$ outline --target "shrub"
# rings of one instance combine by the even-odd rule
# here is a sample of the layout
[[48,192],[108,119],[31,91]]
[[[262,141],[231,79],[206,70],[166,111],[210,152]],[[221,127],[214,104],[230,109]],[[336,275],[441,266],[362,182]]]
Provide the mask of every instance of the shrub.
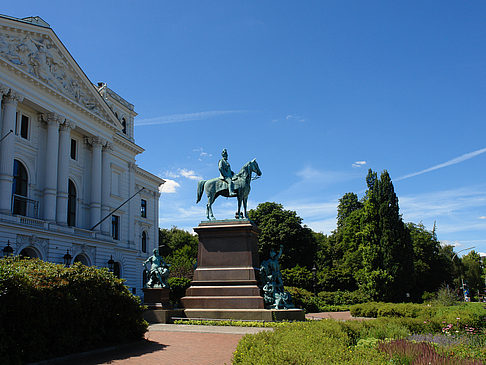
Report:
[[365,294],[358,290],[354,291],[344,291],[338,290],[333,292],[323,291],[319,292],[318,296],[322,303],[328,305],[351,305],[355,304],[362,303],[369,301],[369,297],[365,295]]
[[281,270],[282,278],[285,285],[289,286],[302,288],[308,290],[312,290],[313,283],[312,278],[312,273],[305,267],[301,267],[297,264],[294,268],[286,269]]
[[314,296],[314,294],[304,289],[295,287],[285,287],[285,290],[291,294],[294,306],[298,308],[304,309],[307,313],[312,312],[319,312],[319,302],[318,298]]
[[170,300],[172,304],[176,307],[179,307],[180,301],[180,300],[185,294],[186,289],[189,288],[191,280],[187,278],[173,277],[168,278],[168,282],[170,289]]
[[15,258],[0,259],[0,321],[2,325],[0,331],[0,363],[23,363],[85,350],[110,344],[142,339],[147,329],[147,324],[142,317],[143,308],[138,297],[133,296],[123,282],[112,275],[108,270],[85,266],[79,263],[75,264],[70,268],[36,259]]

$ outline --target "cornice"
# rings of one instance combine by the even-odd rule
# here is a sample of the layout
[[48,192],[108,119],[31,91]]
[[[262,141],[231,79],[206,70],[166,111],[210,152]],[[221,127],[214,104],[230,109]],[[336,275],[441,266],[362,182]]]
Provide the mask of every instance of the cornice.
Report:
[[135,173],[138,175],[157,183],[158,185],[159,186],[166,182],[165,181],[165,180],[143,169],[138,166],[136,166],[135,169]]
[[139,154],[145,151],[146,150],[132,142],[124,137],[117,135],[119,134],[114,134],[116,135],[113,135],[113,139],[114,143],[115,143],[122,146],[127,149],[138,154]]

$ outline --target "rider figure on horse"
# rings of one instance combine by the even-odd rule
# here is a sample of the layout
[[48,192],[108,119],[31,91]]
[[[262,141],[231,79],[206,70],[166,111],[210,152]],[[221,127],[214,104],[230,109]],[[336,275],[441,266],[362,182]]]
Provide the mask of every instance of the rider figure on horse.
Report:
[[227,161],[228,157],[228,154],[226,148],[222,150],[222,158],[219,162],[218,165],[221,176],[219,177],[223,180],[228,184],[228,191],[229,197],[233,197],[237,196],[237,195],[234,190],[234,185],[232,179],[234,175],[234,173],[231,169],[229,162]]

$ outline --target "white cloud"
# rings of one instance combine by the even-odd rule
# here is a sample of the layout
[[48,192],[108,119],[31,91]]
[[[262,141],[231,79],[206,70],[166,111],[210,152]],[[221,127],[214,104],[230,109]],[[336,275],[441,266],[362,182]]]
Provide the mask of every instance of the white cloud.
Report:
[[201,147],[195,149],[193,149],[193,152],[195,152],[199,154],[198,160],[201,161],[203,161],[203,159],[212,157],[213,155],[204,151],[205,150]]
[[481,216],[478,218],[482,220],[486,219],[486,216]]
[[202,177],[196,174],[194,170],[189,170],[184,168],[182,169],[178,169],[179,173],[184,177],[191,180],[195,180],[197,181],[202,180]]
[[[450,216],[455,214],[460,211],[466,212],[474,208],[478,208],[486,205],[486,192],[484,186],[471,186],[462,188],[433,192],[429,192],[412,196],[399,196],[400,205],[404,218],[408,221],[419,221],[426,218],[434,218],[438,216]],[[485,224],[481,222],[476,224]]]
[[296,114],[289,114],[284,118],[287,120],[295,120],[301,122],[305,122],[305,119],[303,117]]
[[135,121],[135,126],[160,125],[164,124],[179,123],[189,121],[209,119],[219,116],[233,114],[244,113],[247,111],[241,110],[225,110],[221,111],[211,111],[190,113],[166,115],[153,118],[142,119]]
[[364,166],[364,164],[365,166],[367,162],[365,161],[357,161],[353,163],[352,166],[354,168],[359,168]]
[[165,182],[164,184],[160,186],[159,191],[162,193],[170,194],[175,193],[180,186],[181,185],[174,180],[169,179],[165,179],[164,178]]
[[467,160],[475,157],[486,152],[486,148],[484,148],[468,153],[467,153],[452,159],[445,162],[420,171],[405,175],[393,180],[400,181],[412,177],[417,176],[429,172],[446,167],[456,164],[460,163]]

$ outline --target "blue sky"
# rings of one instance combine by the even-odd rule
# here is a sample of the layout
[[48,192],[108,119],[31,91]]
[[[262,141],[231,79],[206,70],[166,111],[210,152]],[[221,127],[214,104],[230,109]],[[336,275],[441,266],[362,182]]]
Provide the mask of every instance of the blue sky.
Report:
[[[160,226],[190,229],[204,219],[206,199],[195,205],[196,180],[216,177],[221,150],[227,147],[232,168],[237,172],[246,161],[256,158],[263,173],[262,178],[253,182],[249,206],[254,209],[259,202],[274,201],[296,211],[312,229],[328,233],[335,228],[336,201],[349,190],[363,196],[367,169],[388,170],[394,183],[404,221],[423,222],[429,230],[436,220],[438,239],[458,246],[456,250],[475,246],[477,251],[486,252],[486,49],[485,1],[241,1],[48,1],[25,1],[2,4],[2,14],[18,17],[38,15],[48,22],[92,81],[102,81],[133,104],[138,114],[135,130],[137,143],[147,150],[137,160],[140,166],[166,179],[167,183],[160,200]],[[236,200],[219,198],[213,207],[216,218],[231,218],[236,208]]]

